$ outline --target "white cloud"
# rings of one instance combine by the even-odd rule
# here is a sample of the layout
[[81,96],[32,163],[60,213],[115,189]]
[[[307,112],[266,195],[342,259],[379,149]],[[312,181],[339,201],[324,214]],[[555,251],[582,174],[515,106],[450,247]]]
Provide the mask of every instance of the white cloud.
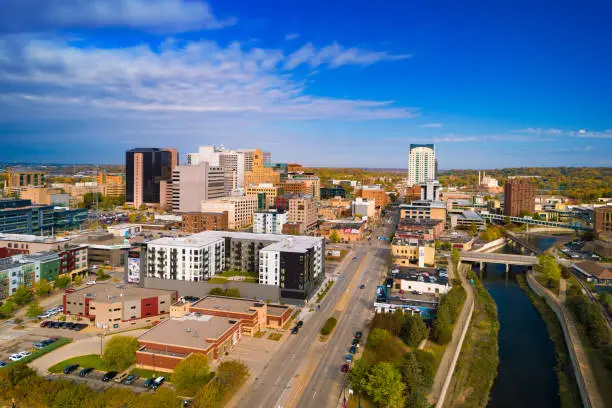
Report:
[[515,133],[522,133],[538,135],[559,135],[563,133],[563,131],[559,129],[551,128],[546,129],[540,128],[533,128],[529,127],[531,128],[522,129],[514,131],[512,132]]
[[443,125],[440,123],[427,123],[425,124],[421,124],[420,127],[423,128],[441,128]]
[[336,68],[345,65],[358,65],[365,66],[384,61],[395,61],[410,58],[409,54],[390,54],[386,52],[372,51],[354,47],[348,49],[335,42],[318,50],[312,43],[307,43],[289,56],[284,68],[291,70],[303,64],[307,64],[313,69],[325,64],[332,68]]
[[540,128],[527,128],[513,131],[513,133],[518,133],[538,135],[559,136],[573,137],[584,138],[595,138],[608,139],[612,138],[612,129],[608,129],[601,131],[589,131],[585,129],[573,130],[565,130],[553,128],[546,129]]
[[300,37],[300,34],[296,33],[290,33],[285,36],[285,40],[288,41],[290,41],[296,39]]
[[175,40],[163,42],[157,52],[147,45],[124,48],[78,48],[64,41],[11,37],[0,38],[0,111],[8,112],[15,104],[32,106],[61,116],[73,111],[70,105],[81,115],[89,114],[86,107],[107,111],[155,112],[156,114],[257,115],[264,118],[283,119],[315,119],[322,118],[355,119],[404,118],[416,116],[413,110],[396,106],[390,101],[352,100],[319,97],[306,94],[305,83],[279,67],[288,61],[281,50],[247,47],[237,42],[222,48],[214,41],[183,42]]
[[125,27],[163,32],[180,32],[205,29],[216,29],[235,24],[237,20],[232,17],[221,19],[214,15],[209,5],[199,1],[177,0],[4,0],[0,17],[0,32],[17,33],[79,28],[90,29],[105,27]]

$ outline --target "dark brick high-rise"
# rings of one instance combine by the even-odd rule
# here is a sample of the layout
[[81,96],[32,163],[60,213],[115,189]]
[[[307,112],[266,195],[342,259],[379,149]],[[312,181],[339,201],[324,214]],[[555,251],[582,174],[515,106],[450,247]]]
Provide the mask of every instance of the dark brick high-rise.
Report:
[[507,181],[504,187],[504,214],[508,216],[520,216],[525,213],[533,214],[535,211],[535,187],[534,183],[527,179],[521,178],[514,178]]

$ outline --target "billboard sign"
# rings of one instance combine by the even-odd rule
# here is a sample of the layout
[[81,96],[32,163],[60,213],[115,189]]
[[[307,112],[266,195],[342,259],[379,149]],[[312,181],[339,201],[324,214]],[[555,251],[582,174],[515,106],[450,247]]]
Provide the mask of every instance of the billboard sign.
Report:
[[140,283],[140,253],[136,251],[129,251],[128,256],[128,275],[127,279],[128,283]]
[[382,300],[386,301],[387,299],[387,288],[388,287],[380,285],[382,286],[377,286],[376,292],[377,300],[378,301]]

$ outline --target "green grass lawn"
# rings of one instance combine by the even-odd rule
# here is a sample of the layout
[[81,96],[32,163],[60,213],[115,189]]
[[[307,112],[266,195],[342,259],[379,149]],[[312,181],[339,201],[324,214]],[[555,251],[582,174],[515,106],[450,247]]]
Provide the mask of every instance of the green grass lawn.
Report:
[[171,377],[172,373],[166,372],[157,371],[146,369],[135,368],[130,371],[130,374],[138,375],[142,378],[146,379],[155,377],[162,376],[166,379],[167,382],[171,382]]
[[108,371],[109,369],[101,358],[99,354],[89,354],[91,355],[86,355],[74,357],[63,361],[52,366],[48,370],[49,372],[54,373],[59,373],[63,372],[64,368],[69,365],[74,364],[78,364],[79,366],[84,368],[91,367],[97,370],[104,371]]
[[278,341],[282,338],[282,334],[280,333],[272,332],[274,333],[270,333],[270,335],[268,337],[269,340]]
[[228,280],[227,278],[223,277],[216,276],[209,279],[208,283],[215,284],[223,284],[227,282]]

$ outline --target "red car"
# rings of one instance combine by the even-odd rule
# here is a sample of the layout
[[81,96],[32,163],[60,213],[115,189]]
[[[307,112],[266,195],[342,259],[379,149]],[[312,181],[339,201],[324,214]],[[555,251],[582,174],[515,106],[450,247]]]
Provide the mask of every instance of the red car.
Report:
[[50,321],[44,321],[40,323],[40,327],[47,327],[48,324],[52,322]]
[[350,367],[349,368],[349,364],[343,364],[342,369],[341,367],[341,371],[344,373],[347,373],[348,372]]

